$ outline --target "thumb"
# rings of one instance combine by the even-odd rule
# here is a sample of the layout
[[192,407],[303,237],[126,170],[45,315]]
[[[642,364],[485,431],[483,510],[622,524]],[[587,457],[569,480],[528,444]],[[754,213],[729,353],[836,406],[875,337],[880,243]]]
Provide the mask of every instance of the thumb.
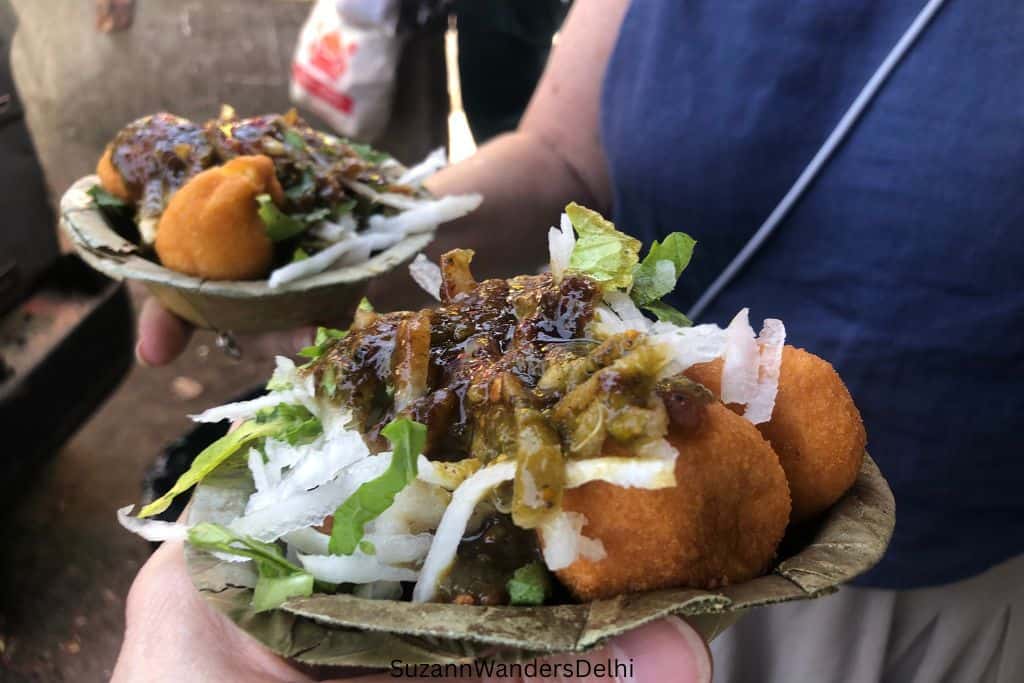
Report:
[[[703,639],[689,624],[677,617],[667,617],[614,638],[602,647],[586,653],[583,657],[595,665],[605,664],[610,675],[622,680],[630,680],[640,683],[667,681],[675,681],[679,683],[710,683],[712,679],[712,664],[709,650]],[[624,663],[630,670],[624,676],[622,667],[615,668],[617,663]]]

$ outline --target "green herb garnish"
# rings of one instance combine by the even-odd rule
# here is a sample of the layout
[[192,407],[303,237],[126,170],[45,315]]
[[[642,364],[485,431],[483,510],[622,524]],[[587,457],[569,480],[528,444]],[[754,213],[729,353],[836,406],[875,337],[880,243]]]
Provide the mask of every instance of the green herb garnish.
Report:
[[246,447],[256,445],[261,439],[272,437],[294,444],[307,439],[315,438],[322,430],[319,421],[303,407],[283,404],[273,409],[261,412],[256,419],[244,422],[236,429],[208,446],[197,456],[188,470],[178,478],[174,485],[167,493],[141,509],[139,517],[148,517],[162,512],[168,508],[175,497],[199,483],[219,466]]
[[534,561],[516,570],[506,585],[511,605],[541,605],[552,595],[552,584],[549,572],[540,562]]
[[344,338],[347,334],[347,330],[334,329],[323,327],[318,327],[314,341],[312,345],[302,348],[298,353],[299,356],[313,360],[320,358],[330,345],[336,340]]
[[[277,607],[290,598],[312,595],[316,582],[313,575],[288,561],[276,544],[262,542],[239,534],[223,526],[203,521],[188,530],[188,541],[193,547],[210,552],[220,552],[248,558],[254,561],[258,572],[258,577],[251,603],[256,612],[263,612]],[[330,589],[330,584],[322,584],[325,589]]]
[[392,505],[397,494],[417,477],[417,459],[425,446],[427,430],[425,425],[402,417],[391,422],[380,431],[391,444],[392,455],[389,467],[382,475],[363,484],[335,510],[331,537],[329,543],[329,553],[337,555],[350,555],[355,551],[363,537],[365,525],[380,515]]

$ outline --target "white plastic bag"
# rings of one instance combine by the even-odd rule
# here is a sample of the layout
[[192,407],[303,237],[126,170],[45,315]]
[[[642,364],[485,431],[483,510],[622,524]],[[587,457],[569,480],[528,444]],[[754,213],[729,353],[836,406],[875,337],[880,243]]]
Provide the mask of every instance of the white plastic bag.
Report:
[[292,65],[290,94],[294,104],[312,110],[342,135],[370,141],[383,130],[389,118],[397,64],[401,48],[401,39],[396,30],[398,10],[397,0],[317,0],[300,34]]

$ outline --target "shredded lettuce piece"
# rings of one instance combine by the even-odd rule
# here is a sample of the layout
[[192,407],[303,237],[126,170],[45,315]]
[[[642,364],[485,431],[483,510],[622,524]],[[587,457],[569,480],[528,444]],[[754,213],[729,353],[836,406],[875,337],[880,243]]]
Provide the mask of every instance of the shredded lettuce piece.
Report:
[[348,334],[347,330],[334,329],[323,327],[318,327],[315,337],[313,345],[302,348],[298,353],[299,356],[313,360],[320,358],[334,341],[344,338]]
[[266,423],[278,425],[278,429],[271,436],[276,440],[284,442],[292,446],[308,443],[320,435],[323,431],[321,422],[305,406],[282,403],[271,409],[265,409],[257,413],[256,419],[257,423]]
[[367,144],[358,143],[345,139],[345,143],[360,157],[364,160],[372,164],[379,164],[392,158],[389,154],[378,150]]
[[309,258],[309,253],[301,247],[297,247],[293,252],[291,262],[297,262],[305,260]]
[[517,569],[506,585],[511,605],[542,605],[550,596],[552,592],[552,585],[550,575],[541,562],[534,561]]
[[267,235],[272,242],[278,242],[290,239],[303,233],[312,225],[321,221],[331,216],[331,209],[325,208],[317,209],[308,213],[286,214],[278,208],[269,194],[262,194],[255,197],[259,205],[258,213],[265,226]]
[[293,128],[287,128],[285,131],[283,136],[286,144],[294,149],[301,151],[306,149],[307,145],[301,134]]
[[293,444],[314,438],[323,430],[320,423],[305,407],[282,404],[271,410],[260,411],[256,419],[244,422],[238,428],[219,439],[205,449],[196,457],[191,466],[175,483],[167,493],[141,509],[139,516],[143,518],[159,514],[169,507],[174,498],[199,483],[219,466],[237,453],[267,436]]
[[627,289],[632,285],[634,269],[638,263],[641,245],[640,241],[617,230],[613,224],[598,213],[574,203],[570,203],[565,210],[578,236],[569,261],[569,269],[589,275],[606,289]]
[[656,301],[643,306],[644,309],[654,314],[658,321],[670,323],[679,327],[688,327],[693,325],[692,321],[683,313],[674,307],[662,301]]
[[267,235],[272,242],[279,242],[299,235],[307,228],[307,224],[296,218],[286,214],[278,208],[269,194],[262,194],[255,197],[259,205],[258,213],[266,228]]
[[423,450],[426,443],[426,425],[403,418],[391,422],[380,432],[392,445],[392,457],[388,469],[381,475],[364,483],[335,510],[329,552],[336,555],[350,555],[355,551],[363,537],[365,525],[380,515],[392,505],[397,494],[417,477],[417,457]]
[[658,301],[673,290],[679,277],[688,265],[691,259],[696,240],[684,233],[675,232],[668,235],[662,243],[654,241],[642,262],[633,271],[633,284],[630,294],[638,306],[645,306]]
[[277,607],[290,598],[312,595],[316,583],[313,575],[287,560],[277,545],[263,542],[238,534],[223,526],[207,522],[202,522],[189,529],[187,539],[193,547],[210,552],[219,552],[248,558],[254,561],[258,572],[258,578],[251,603],[256,612],[263,612]]
[[[568,268],[587,275],[600,283],[605,291],[605,298],[620,290],[626,291],[635,304],[653,314],[658,320],[680,326],[688,326],[692,324],[685,315],[660,299],[674,290],[678,279],[690,262],[696,241],[686,233],[675,232],[668,235],[663,242],[654,241],[643,261],[638,263],[640,246],[639,241],[617,230],[614,225],[595,212],[573,203],[566,207],[566,215],[579,236],[573,245]],[[559,238],[555,230],[549,237],[553,256]]]

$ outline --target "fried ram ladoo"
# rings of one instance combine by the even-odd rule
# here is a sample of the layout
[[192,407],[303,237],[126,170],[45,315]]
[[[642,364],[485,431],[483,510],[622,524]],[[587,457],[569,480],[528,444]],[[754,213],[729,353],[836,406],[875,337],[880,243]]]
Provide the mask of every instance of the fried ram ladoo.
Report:
[[[783,352],[778,391],[771,420],[757,427],[777,453],[788,480],[792,502],[792,518],[794,522],[804,521],[821,513],[833,504],[853,485],[862,462],[866,443],[866,434],[860,414],[846,386],[830,363],[804,350],[786,345]],[[692,366],[685,374],[720,396],[722,360]]]
[[261,277],[270,269],[273,258],[273,246],[258,212],[257,195],[268,194],[279,206],[283,201],[283,191],[275,175],[273,162],[267,155],[239,156],[223,165],[206,170],[189,180],[171,199],[160,220],[155,243],[156,251],[162,263],[173,270],[203,278],[219,280],[241,280]]
[[712,403],[697,430],[670,430],[668,440],[679,452],[675,471],[676,487],[654,490],[626,488],[599,481],[564,491],[562,510],[582,513],[588,518],[582,534],[602,541],[608,557],[596,562],[582,558],[556,574],[576,598],[584,601],[605,598],[627,592],[678,586],[713,588],[754,578],[769,569],[789,520],[790,500],[786,479],[775,452],[751,423],[717,403]]

